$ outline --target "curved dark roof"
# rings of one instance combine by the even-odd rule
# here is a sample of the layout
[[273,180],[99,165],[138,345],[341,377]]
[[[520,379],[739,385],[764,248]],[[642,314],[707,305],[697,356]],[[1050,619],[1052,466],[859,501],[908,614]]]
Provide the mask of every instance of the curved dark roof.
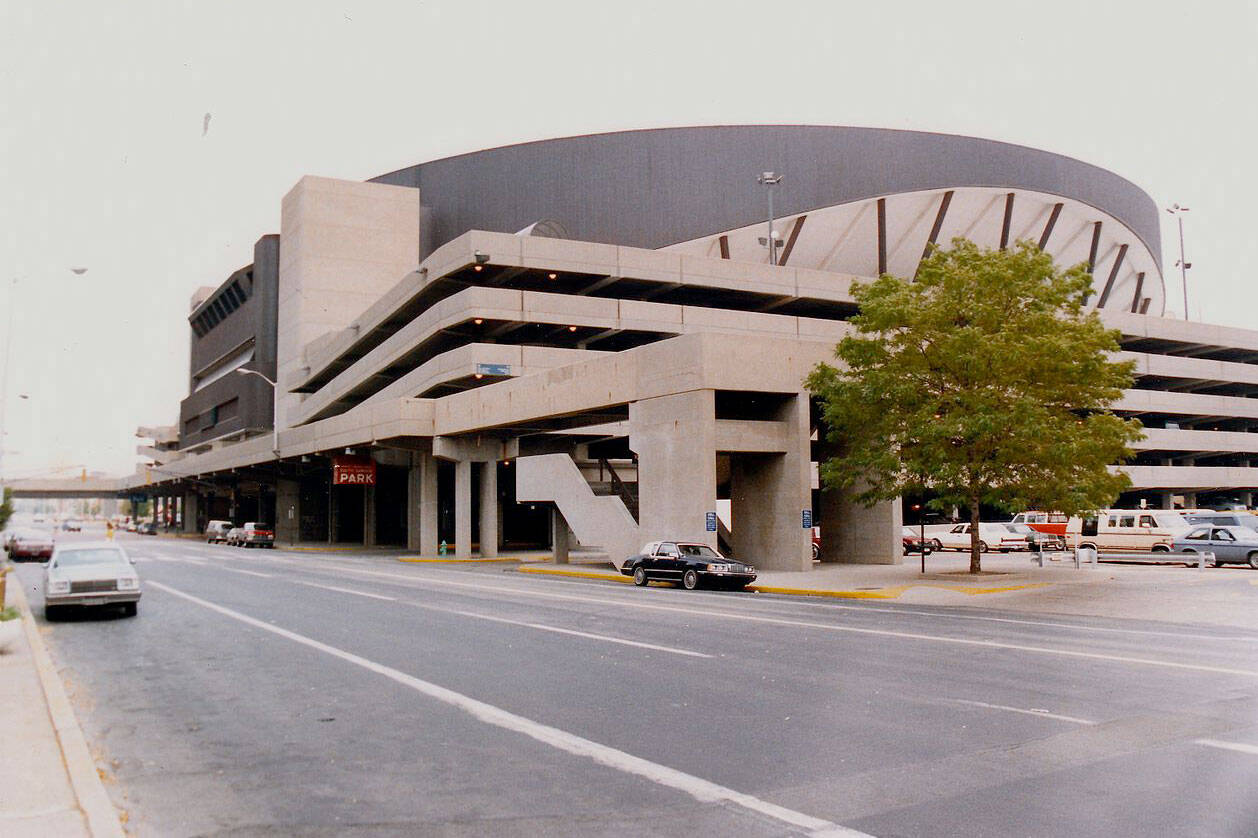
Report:
[[541,219],[557,219],[574,239],[654,249],[753,224],[765,217],[764,191],[754,177],[768,169],[786,175],[775,195],[775,211],[780,217],[897,193],[949,188],[986,187],[1032,190],[1078,200],[1121,220],[1141,239],[1162,267],[1158,207],[1142,189],[1111,172],[1074,159],[1018,145],[962,136],[876,128],[771,125],[667,128],[588,135],[531,142],[440,159],[379,176],[371,181],[421,188],[421,201],[432,213],[425,221],[423,256],[471,228],[511,233]]

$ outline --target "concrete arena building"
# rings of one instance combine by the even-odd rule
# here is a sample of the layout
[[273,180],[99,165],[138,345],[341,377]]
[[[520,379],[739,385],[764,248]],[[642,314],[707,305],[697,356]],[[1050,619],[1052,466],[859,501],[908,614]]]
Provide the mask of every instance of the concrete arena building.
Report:
[[[864,508],[816,488],[816,461],[826,453],[802,378],[850,330],[850,282],[886,272],[911,276],[930,243],[963,236],[993,248],[1030,238],[1065,265],[1086,262],[1095,278],[1091,304],[1123,335],[1123,356],[1136,360],[1140,377],[1116,407],[1150,428],[1129,473],[1135,486],[1124,502],[1197,504],[1213,492],[1249,502],[1258,479],[1258,332],[1166,319],[1157,205],[1136,186],[1094,166],[1042,151],[979,139],[904,131],[816,126],[747,126],[646,130],[533,142],[424,163],[361,183],[304,176],[282,200],[280,233],[261,237],[251,264],[194,298],[189,396],[181,406],[178,455],[133,482],[132,490],[182,502],[185,529],[199,530],[208,519],[275,520],[279,540],[394,544],[428,555],[446,541],[459,556],[547,546],[563,561],[571,544],[603,550],[617,562],[647,540],[673,537],[718,544],[768,570],[810,570],[809,517],[823,528],[825,562],[900,562],[900,502]],[[765,190],[755,176],[767,170],[786,176],[774,192],[778,264],[768,262]],[[373,482],[333,485],[333,466],[374,470]],[[712,519],[728,500],[729,526]]]

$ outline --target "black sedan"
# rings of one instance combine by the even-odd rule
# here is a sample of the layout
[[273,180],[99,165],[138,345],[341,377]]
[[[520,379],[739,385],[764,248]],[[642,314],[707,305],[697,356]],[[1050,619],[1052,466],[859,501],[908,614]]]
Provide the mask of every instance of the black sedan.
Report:
[[742,588],[754,581],[757,575],[754,567],[725,558],[707,544],[661,541],[648,543],[639,553],[626,559],[620,570],[622,574],[633,577],[635,585],[644,586],[652,580],[679,582],[688,590],[693,590],[704,583],[720,587]]

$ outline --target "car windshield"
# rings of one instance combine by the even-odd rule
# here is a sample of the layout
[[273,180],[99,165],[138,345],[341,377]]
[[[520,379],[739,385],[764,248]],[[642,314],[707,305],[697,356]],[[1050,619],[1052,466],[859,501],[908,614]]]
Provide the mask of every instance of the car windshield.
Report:
[[1023,534],[1033,533],[1034,531],[1030,526],[1020,523],[1012,523],[1004,525],[1010,530],[1016,533]]
[[1186,519],[1178,513],[1159,513],[1153,516],[1158,526],[1165,529],[1186,529],[1189,525]]
[[95,548],[67,550],[58,553],[55,562],[56,567],[77,567],[91,565],[114,564],[126,564],[126,558],[122,551],[114,548]]
[[696,557],[723,558],[707,545],[687,544],[679,544],[678,548],[682,555]]

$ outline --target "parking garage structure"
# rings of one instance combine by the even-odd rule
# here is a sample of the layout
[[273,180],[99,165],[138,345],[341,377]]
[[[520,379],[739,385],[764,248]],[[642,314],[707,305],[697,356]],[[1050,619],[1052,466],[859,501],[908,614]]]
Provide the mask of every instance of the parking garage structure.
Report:
[[[1086,263],[1094,278],[1090,304],[1122,335],[1123,356],[1137,360],[1137,381],[1115,408],[1152,426],[1128,470],[1134,490],[1123,500],[1165,505],[1236,493],[1249,501],[1258,473],[1248,462],[1256,449],[1258,333],[1165,319],[1157,207],[1138,187],[1104,170],[1051,153],[983,140],[915,132],[807,126],[743,126],[640,131],[543,141],[433,161],[362,183],[306,176],[282,200],[275,275],[273,410],[279,433],[251,422],[241,432],[188,445],[145,490],[183,496],[185,527],[200,527],[210,511],[275,519],[278,540],[398,545],[421,553],[490,556],[523,546],[550,548],[561,561],[578,544],[620,560],[648,540],[679,539],[709,543],[767,569],[809,570],[811,524],[822,526],[824,561],[899,562],[901,503],[860,506],[816,485],[825,434],[801,380],[851,328],[851,283],[888,272],[910,277],[930,247],[960,235],[993,249],[1029,238],[1064,265]],[[765,195],[755,176],[770,169],[786,176],[776,192],[776,259],[770,263]],[[346,458],[371,463],[371,482],[333,483]],[[233,345],[212,359],[220,367],[252,364]],[[229,390],[255,377],[222,374],[212,382]],[[270,325],[253,319],[254,345],[265,345]]]

